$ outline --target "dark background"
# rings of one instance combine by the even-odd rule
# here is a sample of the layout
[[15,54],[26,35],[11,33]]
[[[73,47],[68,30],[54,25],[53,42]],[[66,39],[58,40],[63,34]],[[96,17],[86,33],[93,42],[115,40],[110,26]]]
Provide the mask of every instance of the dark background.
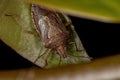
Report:
[[[88,53],[89,56],[95,58],[99,58],[108,56],[113,55],[114,55],[120,52],[120,40],[119,36],[120,32],[120,24],[110,23],[105,23],[91,20],[79,18],[74,17],[70,16],[71,20],[72,18],[73,25],[74,25],[77,32],[82,42],[84,47]],[[30,67],[34,65],[33,64],[25,59],[23,58],[14,51],[9,47],[6,45],[1,41],[0,42],[0,69],[10,69]]]
[[72,20],[76,30],[85,48],[89,55],[90,56],[94,58],[99,58],[108,56],[112,55],[117,54],[120,52],[120,24],[110,23],[105,23],[91,20],[83,19],[72,17],[71,18]]

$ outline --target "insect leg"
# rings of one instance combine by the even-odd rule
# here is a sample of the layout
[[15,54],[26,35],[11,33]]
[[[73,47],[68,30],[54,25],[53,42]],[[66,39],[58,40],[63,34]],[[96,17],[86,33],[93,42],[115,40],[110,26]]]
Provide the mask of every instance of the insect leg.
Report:
[[22,27],[22,25],[20,21],[18,20],[17,15],[11,14],[5,14],[5,16],[11,17],[18,25]]
[[72,23],[70,19],[64,24],[66,27],[67,27],[71,25]]
[[38,54],[38,57],[32,62],[35,63],[36,63],[41,56],[45,55],[45,54],[48,50],[49,49],[45,49],[43,53],[40,54],[42,55]]
[[76,42],[69,42],[70,45],[74,45],[76,48],[75,47],[76,51],[77,51],[81,52],[85,50],[84,49],[80,49],[82,50],[78,49]]
[[[14,20],[17,24],[18,25],[21,27],[23,27],[22,23],[19,19],[17,15],[13,14],[5,14],[5,16],[10,17]],[[37,34],[33,31],[24,31],[30,34]]]
[[[49,57],[51,56],[51,54],[49,54],[50,51],[48,51],[48,54],[45,60],[45,66],[43,68],[45,68],[48,65],[48,59],[49,59]],[[51,50],[51,49],[50,49]]]
[[71,19],[68,19],[70,18],[65,15],[60,13],[58,13],[58,15],[61,19],[61,20],[65,27],[67,27],[71,25],[72,23]]
[[[76,43],[75,42],[71,42],[68,44],[73,45],[75,45],[76,49],[76,51],[81,52],[86,50],[82,49],[81,50],[79,49],[78,48]],[[69,56],[78,57],[83,58],[94,59],[90,57],[81,56],[69,54]]]
[[60,58],[58,65],[59,67],[61,64],[61,55]]
[[42,54],[40,55],[39,53],[38,57],[34,60],[34,63],[36,63],[40,57],[41,57],[46,54],[47,54],[50,49],[46,48]]

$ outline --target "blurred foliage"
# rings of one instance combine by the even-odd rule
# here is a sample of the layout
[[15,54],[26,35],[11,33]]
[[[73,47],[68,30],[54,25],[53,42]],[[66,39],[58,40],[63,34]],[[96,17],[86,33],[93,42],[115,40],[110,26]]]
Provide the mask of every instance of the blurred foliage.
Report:
[[46,7],[57,9],[61,11],[65,12],[69,14],[74,15],[85,18],[88,18],[101,21],[110,22],[120,22],[120,7],[119,9],[120,5],[119,6],[120,1],[118,0],[23,0],[27,2],[33,2],[41,5],[48,6]]

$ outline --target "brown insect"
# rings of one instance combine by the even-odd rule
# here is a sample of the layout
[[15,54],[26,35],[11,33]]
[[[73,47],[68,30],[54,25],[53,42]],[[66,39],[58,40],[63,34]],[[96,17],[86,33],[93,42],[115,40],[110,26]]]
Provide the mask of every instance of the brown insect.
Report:
[[65,26],[62,22],[60,18],[55,11],[53,11],[46,9],[43,7],[33,4],[32,5],[32,14],[34,22],[36,26],[37,31],[42,39],[43,41],[43,43],[46,48],[55,49],[61,58],[63,58],[67,57],[68,53],[67,55],[66,45],[66,42],[69,36],[69,34]]

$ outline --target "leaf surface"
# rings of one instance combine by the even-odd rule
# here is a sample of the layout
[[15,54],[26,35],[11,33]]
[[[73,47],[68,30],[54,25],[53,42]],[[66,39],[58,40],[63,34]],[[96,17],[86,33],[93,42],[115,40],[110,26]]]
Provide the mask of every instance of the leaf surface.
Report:
[[[75,31],[73,26],[67,28],[71,35],[68,41],[68,43],[71,42],[76,42],[77,45],[78,46],[67,44],[67,50],[69,54],[69,55],[67,58],[63,59],[62,60],[58,54],[57,54],[55,50],[48,50],[48,52],[46,52],[46,48],[44,46],[42,41],[40,37],[36,31],[34,27],[35,27],[35,25],[32,20],[31,11],[31,5],[27,3],[21,2],[23,1],[11,0],[1,0],[0,3],[0,12],[1,10],[0,17],[0,39],[3,41],[13,49],[19,54],[30,61],[34,63],[34,62],[38,57],[39,56],[43,53],[45,53],[45,55],[44,55],[39,58],[35,64],[36,64],[41,67],[48,68],[49,68],[66,65],[71,64],[75,64],[83,62],[88,62],[91,60],[88,58],[84,58],[79,56],[89,57],[88,56],[82,45],[82,44],[78,36]],[[76,51],[77,47],[78,47],[79,50],[83,50],[81,51]],[[63,19],[61,16],[62,19],[66,20],[66,19],[63,15]],[[71,56],[71,55],[75,55],[76,56]],[[46,59],[47,61],[47,66],[46,63]],[[48,56],[49,54],[49,58]]]

